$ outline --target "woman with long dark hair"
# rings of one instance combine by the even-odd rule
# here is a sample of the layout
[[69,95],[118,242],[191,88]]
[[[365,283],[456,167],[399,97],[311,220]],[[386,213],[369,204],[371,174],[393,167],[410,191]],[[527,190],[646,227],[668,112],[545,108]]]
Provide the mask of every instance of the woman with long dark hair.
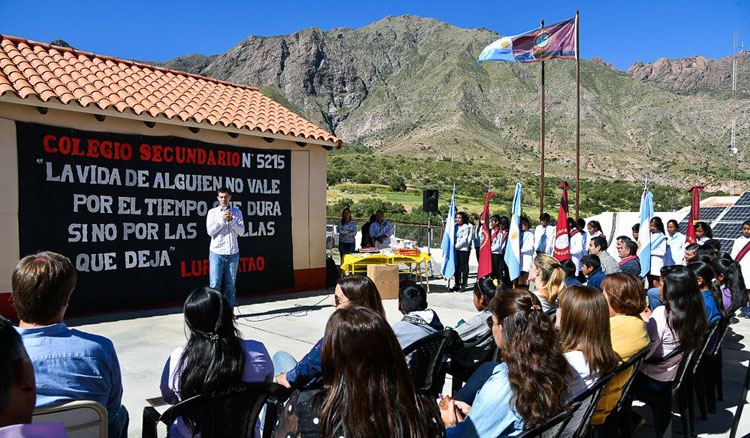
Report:
[[696,276],[697,285],[702,295],[704,303],[704,310],[709,324],[717,321],[723,317],[728,316],[723,304],[722,294],[719,283],[715,279],[716,275],[710,263],[702,261],[694,261],[687,265]]
[[357,224],[352,219],[350,208],[344,208],[342,212],[342,217],[338,224],[339,240],[339,250],[341,259],[343,263],[344,255],[354,252],[356,245]]
[[[538,427],[563,410],[570,397],[569,382],[580,379],[564,358],[553,322],[542,310],[539,299],[527,290],[516,289],[504,291],[489,303],[493,316],[493,336],[497,345],[501,350],[503,362],[495,367],[490,377],[476,394],[472,406],[452,400],[445,403],[445,409],[441,408],[441,413],[448,437],[469,437],[492,438],[515,435],[526,429]],[[457,406],[467,417],[461,422],[455,412]]]
[[716,279],[720,284],[722,295],[723,304],[728,313],[733,313],[747,304],[748,299],[746,283],[739,263],[734,261],[728,254],[724,253],[719,257],[713,259],[711,263],[716,275]]
[[[652,348],[647,357],[662,358],[679,348],[683,353],[701,348],[704,334],[707,327],[702,295],[699,290],[696,276],[688,267],[679,265],[662,268],[661,275],[660,293],[664,305],[658,307],[651,312],[648,308],[642,313],[642,318],[647,324],[647,330],[652,343]],[[682,355],[677,355],[669,360],[654,364],[644,363],[641,367],[634,383],[634,389],[653,392],[662,390],[668,382],[674,380]]]
[[[242,339],[234,323],[232,310],[226,298],[218,291],[206,287],[194,290],[188,297],[184,305],[185,326],[188,332],[188,340],[187,344],[174,350],[167,361],[162,374],[161,385],[162,398],[168,403],[173,404],[199,394],[203,394],[239,382],[271,381],[273,377],[273,367],[271,359],[265,347],[261,342]],[[200,432],[200,425],[195,423],[191,418],[180,418],[170,429],[170,437],[191,437]]]
[[432,438],[444,435],[438,414],[433,402],[425,400],[416,395],[401,347],[386,320],[378,312],[359,306],[353,305],[336,310],[327,322],[322,349],[322,378],[324,385],[323,389],[295,391],[290,398],[275,432],[276,438],[285,438],[289,436],[366,438],[375,437],[397,437]]
[[[290,388],[315,387],[321,385],[321,350],[324,339],[320,339],[308,353],[298,362],[288,353],[284,351],[277,352],[273,357],[274,368],[276,375],[276,382]],[[340,278],[334,292],[334,306],[338,309],[351,305],[357,305],[369,308],[385,318],[385,311],[377,288],[370,278],[360,275],[353,275]]]

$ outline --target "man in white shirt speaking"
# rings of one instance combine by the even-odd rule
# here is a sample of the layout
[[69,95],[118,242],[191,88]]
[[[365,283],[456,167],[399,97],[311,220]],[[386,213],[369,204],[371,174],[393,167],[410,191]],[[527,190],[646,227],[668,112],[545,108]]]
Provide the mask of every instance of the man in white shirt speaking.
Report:
[[211,288],[223,292],[233,309],[235,301],[235,282],[238,269],[239,251],[237,237],[245,232],[245,227],[241,211],[237,208],[231,207],[230,202],[232,197],[230,191],[226,188],[220,188],[216,194],[220,205],[208,211],[206,219],[207,232],[211,237],[209,257],[210,264],[209,277],[209,284]]

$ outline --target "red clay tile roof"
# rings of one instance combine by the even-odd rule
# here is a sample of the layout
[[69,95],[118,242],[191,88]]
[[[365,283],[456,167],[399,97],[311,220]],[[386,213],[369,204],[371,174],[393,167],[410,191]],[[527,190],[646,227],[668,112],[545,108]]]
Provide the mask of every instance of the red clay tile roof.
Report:
[[95,106],[103,110],[112,110],[122,113],[127,111],[137,115],[149,115],[154,118],[164,117],[214,126],[241,129],[296,137],[303,139],[320,141],[341,147],[341,140],[274,101],[254,88],[177,71],[28,40],[0,34],[0,97],[10,92],[22,99],[33,97],[45,102],[56,101],[66,105],[74,103],[84,107]]

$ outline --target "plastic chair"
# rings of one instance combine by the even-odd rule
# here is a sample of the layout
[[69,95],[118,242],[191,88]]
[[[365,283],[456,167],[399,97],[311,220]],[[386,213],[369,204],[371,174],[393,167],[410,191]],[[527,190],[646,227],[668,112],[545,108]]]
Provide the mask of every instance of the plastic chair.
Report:
[[750,389],[750,362],[749,364],[746,373],[743,387],[743,391],[739,401],[738,401],[736,413],[735,413],[729,438],[735,438],[737,431],[739,423],[743,410],[746,403],[748,392]]
[[[446,372],[452,376],[452,391],[454,394],[460,390],[463,385],[471,376],[479,366],[489,361],[495,361],[498,353],[498,349],[493,338],[491,330],[484,337],[477,341],[478,345],[487,344],[483,347],[464,347],[465,349],[480,350],[473,367],[468,367],[458,362],[452,357]],[[455,349],[455,354],[459,354],[463,349]],[[488,344],[487,340],[491,340]]]
[[71,438],[108,438],[108,414],[106,408],[94,401],[82,400],[77,400],[58,405],[34,409],[32,423],[36,424],[51,423],[64,423],[66,434]]
[[696,396],[702,409],[702,418],[706,420],[705,411],[709,413],[716,413],[716,400],[723,400],[722,356],[721,351],[722,346],[725,336],[728,331],[731,318],[735,315],[730,315],[726,318],[722,318],[714,335],[715,341],[715,345],[712,351],[705,351],[701,359],[700,364],[696,373]]
[[[693,404],[694,394],[697,395],[699,409],[703,420],[707,420],[707,406],[704,391],[698,391],[698,388],[703,388],[704,384],[703,373],[701,366],[709,344],[720,326],[721,319],[709,325],[708,329],[704,335],[703,343],[701,349],[694,359],[692,366],[692,375],[688,376],[689,386],[686,390],[689,403],[689,415],[691,431],[695,429],[695,421],[693,409]],[[689,389],[689,387],[694,387],[695,391]]]
[[630,391],[638,371],[651,349],[651,345],[648,345],[625,362],[621,364],[615,369],[614,374],[616,375],[632,367],[630,376],[622,387],[621,395],[615,407],[610,413],[604,423],[594,427],[600,437],[616,437],[619,426],[624,438],[630,438],[631,434],[630,419]]
[[417,392],[436,400],[441,391],[444,382],[442,361],[444,354],[460,341],[458,334],[452,330],[443,330],[431,334],[407,346],[403,350],[404,356],[411,355],[408,365]]
[[[635,388],[634,397],[639,399],[651,408],[654,419],[656,437],[672,436],[671,428],[672,420],[672,398],[676,398],[678,402],[677,408],[680,416],[685,436],[691,437],[694,429],[693,400],[693,375],[697,367],[700,356],[705,349],[718,324],[713,322],[704,334],[702,346],[699,350],[694,350],[684,353],[679,365],[675,379],[666,386],[664,391],[654,392],[639,391]],[[680,354],[679,348],[663,358],[646,360],[646,363],[662,363]]]
[[173,405],[161,415],[151,406],[144,407],[142,438],[157,438],[157,422],[165,423],[169,429],[177,418],[189,413],[199,427],[202,438],[237,437],[255,438],[255,426],[263,406],[267,406],[262,438],[270,438],[278,416],[278,407],[290,396],[291,390],[277,383],[254,382],[252,383],[240,383],[206,394],[197,395]]
[[517,436],[517,438],[557,438],[561,435],[565,428],[572,418],[576,410],[580,407],[581,403],[579,402],[574,402],[564,411],[558,414],[542,426],[538,428],[530,429],[526,430]]
[[591,421],[597,406],[601,398],[605,388],[609,383],[616,373],[612,372],[597,380],[595,384],[574,398],[574,402],[580,402],[583,406],[584,402],[588,402],[578,427],[573,435],[574,438],[589,437],[592,431],[591,426]]

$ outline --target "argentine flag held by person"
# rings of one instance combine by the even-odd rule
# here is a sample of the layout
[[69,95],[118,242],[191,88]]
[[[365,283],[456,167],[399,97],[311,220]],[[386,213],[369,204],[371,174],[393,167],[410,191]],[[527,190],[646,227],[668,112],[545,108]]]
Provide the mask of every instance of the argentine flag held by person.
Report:
[[512,207],[512,217],[511,215],[509,234],[506,249],[504,255],[504,259],[508,269],[510,280],[512,281],[519,277],[521,272],[520,259],[521,236],[520,233],[521,200],[522,194],[522,185],[519,181],[516,185]]
[[637,255],[638,255],[641,267],[641,277],[645,277],[651,271],[651,240],[650,223],[654,214],[653,197],[652,193],[645,187],[641,201],[640,210],[640,224]]
[[448,216],[446,220],[441,246],[444,256],[441,271],[442,274],[445,279],[449,279],[454,276],[456,259],[455,242],[455,219],[456,215],[455,208],[455,184],[454,186]]

